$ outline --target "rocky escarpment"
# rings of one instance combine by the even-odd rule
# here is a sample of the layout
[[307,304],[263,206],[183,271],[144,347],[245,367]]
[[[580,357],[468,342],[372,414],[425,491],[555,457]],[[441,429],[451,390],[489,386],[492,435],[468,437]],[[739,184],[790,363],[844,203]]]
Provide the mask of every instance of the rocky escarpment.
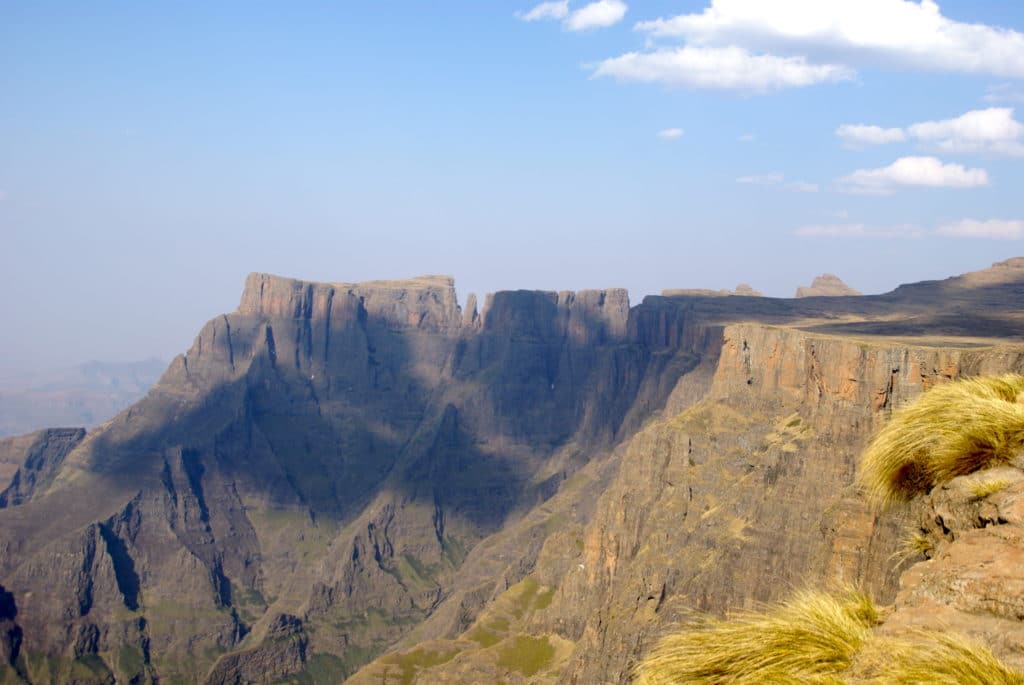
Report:
[[[743,324],[723,329],[721,355],[681,378],[661,420],[654,421],[621,447],[608,464],[610,480],[588,520],[576,522],[568,515],[561,530],[548,537],[529,579],[547,598],[543,607],[527,605],[519,614],[486,612],[453,642],[431,644],[432,653],[446,656],[445,665],[416,669],[417,682],[470,682],[469,673],[514,682],[626,682],[635,660],[663,633],[696,610],[715,613],[786,597],[795,589],[837,579],[866,587],[883,603],[894,600],[901,565],[897,559],[913,517],[908,511],[895,511],[881,518],[874,515],[852,485],[859,456],[872,432],[892,411],[933,385],[956,377],[1024,368],[1024,347],[1009,346],[986,350],[859,343],[780,328]],[[502,664],[502,655],[515,652],[516,641],[530,637],[549,645],[548,676],[526,675]],[[384,659],[352,682],[369,682],[413,652]],[[557,510],[570,511],[588,496],[583,488],[575,503],[551,500]],[[512,587],[492,603],[497,606],[522,592]]]
[[[396,640],[458,592],[456,578],[495,582],[481,569],[497,563],[514,583],[532,564],[539,546],[510,543],[492,560],[478,545],[550,498],[568,476],[636,428],[698,358],[680,345],[638,343],[625,291],[496,293],[480,315],[459,310],[450,278],[425,277],[405,282],[318,284],[255,274],[249,278],[238,311],[212,320],[146,398],[77,445],[54,470],[0,514],[0,576],[16,607],[21,647],[8,666],[32,682],[90,672],[95,678],[236,681],[263,670],[266,660],[284,663],[277,676],[321,664],[343,674]],[[284,640],[274,617],[295,616]],[[42,590],[53,585],[70,590],[57,596]]]
[[837,276],[833,274],[824,274],[815,277],[811,285],[798,287],[795,294],[795,298],[816,297],[824,297],[857,296],[862,294],[858,291],[853,289],[848,286]]
[[725,330],[722,357],[706,398],[668,421],[650,427],[635,437],[624,455],[622,470],[607,490],[585,535],[580,560],[585,567],[555,593],[553,608],[564,600],[566,608],[585,596],[609,597],[607,604],[573,627],[569,635],[579,643],[563,677],[573,682],[625,681],[632,662],[657,634],[695,608],[720,614],[726,609],[786,597],[794,588],[837,579],[866,587],[882,602],[893,600],[898,572],[892,557],[905,536],[908,514],[898,511],[878,519],[851,487],[860,452],[874,429],[891,411],[933,385],[955,377],[1024,369],[1024,350],[1017,345],[988,351],[861,344],[765,327],[735,326]]
[[238,311],[211,320],[145,399],[75,445],[13,505],[0,510],[0,639],[7,677],[29,680],[228,682],[293,678],[316,682],[376,682],[396,675],[406,682],[622,682],[636,656],[677,618],[695,609],[717,612],[787,595],[793,587],[835,576],[864,584],[884,599],[897,596],[897,551],[912,511],[873,516],[851,489],[857,453],[889,411],[931,385],[964,375],[1021,369],[1023,349],[1014,345],[1022,279],[985,280],[985,286],[940,284],[945,298],[986,317],[985,334],[968,336],[935,315],[935,289],[924,287],[864,298],[654,297],[631,309],[624,290],[495,293],[482,308],[459,308],[450,278],[434,277],[371,283],[311,283],[258,274],[249,277]]

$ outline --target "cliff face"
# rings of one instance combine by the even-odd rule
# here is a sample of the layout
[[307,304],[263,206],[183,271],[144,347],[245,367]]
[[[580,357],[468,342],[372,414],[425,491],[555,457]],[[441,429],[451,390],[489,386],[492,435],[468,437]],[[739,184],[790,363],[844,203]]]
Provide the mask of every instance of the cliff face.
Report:
[[863,586],[884,603],[894,600],[899,575],[892,557],[910,525],[905,511],[875,518],[851,486],[859,456],[874,429],[892,410],[933,385],[962,375],[1024,370],[1024,350],[1018,347],[981,351],[867,344],[754,325],[736,325],[725,328],[721,356],[711,387],[702,400],[670,419],[650,425],[628,444],[616,477],[602,497],[593,520],[584,531],[579,571],[560,584],[551,606],[567,615],[586,597],[606,598],[593,612],[576,616],[567,635],[578,644],[564,674],[570,682],[625,682],[632,661],[667,625],[694,609],[720,614],[730,607],[754,607],[753,603],[786,598],[796,588],[822,585],[835,578]]
[[[1017,280],[1000,280],[1004,303],[987,311],[987,338],[937,340],[927,325],[920,336],[839,337],[822,326],[907,326],[932,308],[929,288],[890,296],[806,301],[694,296],[651,298],[631,310],[625,291],[505,292],[490,296],[482,312],[459,310],[451,279],[433,276],[401,281],[326,284],[250,275],[238,311],[210,321],[147,397],[94,433],[0,444],[0,465],[8,463],[0,510],[0,654],[8,675],[28,680],[233,682],[291,677],[329,683],[351,673],[354,684],[400,673],[407,682],[621,682],[634,658],[675,619],[692,608],[716,612],[786,595],[793,587],[835,576],[863,583],[888,600],[897,592],[893,556],[910,513],[873,518],[851,489],[855,459],[873,429],[891,409],[933,384],[962,375],[1022,369],[1022,350],[1000,342],[1014,334]],[[993,297],[988,286],[956,291],[962,302]]]
[[[405,282],[321,285],[255,274],[249,278],[238,311],[207,323],[186,355],[176,358],[151,394],[65,455],[27,490],[22,476],[0,518],[0,577],[17,610],[20,647],[9,662],[31,681],[70,677],[87,663],[102,677],[231,681],[283,641],[274,626],[286,621],[295,671],[308,661],[329,663],[344,672],[394,642],[452,593],[455,575],[478,543],[550,497],[568,476],[637,425],[650,407],[660,406],[676,378],[696,361],[681,348],[630,343],[628,300],[624,291],[497,293],[480,317],[460,312],[450,278],[425,277]],[[515,551],[531,565],[531,549]],[[69,591],[55,595],[43,589],[57,586]]]

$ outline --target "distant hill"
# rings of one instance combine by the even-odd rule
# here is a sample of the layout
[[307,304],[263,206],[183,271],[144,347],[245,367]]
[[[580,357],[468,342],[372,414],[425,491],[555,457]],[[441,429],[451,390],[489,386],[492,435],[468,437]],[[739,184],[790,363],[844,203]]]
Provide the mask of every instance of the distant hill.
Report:
[[51,426],[74,426],[91,427],[106,421],[142,397],[166,369],[167,363],[156,358],[123,364],[92,361],[75,366],[34,373],[25,373],[0,377],[0,436],[21,434]]

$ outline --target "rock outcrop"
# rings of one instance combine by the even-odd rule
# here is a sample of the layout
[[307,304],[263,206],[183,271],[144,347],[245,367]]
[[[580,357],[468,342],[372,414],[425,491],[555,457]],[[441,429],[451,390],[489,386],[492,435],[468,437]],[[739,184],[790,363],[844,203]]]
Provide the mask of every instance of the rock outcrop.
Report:
[[1008,665],[1024,671],[1024,459],[1013,464],[985,470],[957,478],[937,488],[915,505],[916,518],[905,532],[903,558],[908,565],[901,577],[894,611],[882,629],[891,633],[920,628],[956,632],[981,641]]
[[837,276],[833,274],[823,274],[814,278],[811,286],[802,286],[797,288],[795,298],[818,297],[827,297],[860,296],[860,292],[849,287]]
[[760,297],[765,296],[761,292],[756,290],[749,284],[741,283],[734,290],[723,289],[719,290],[701,289],[667,289],[662,291],[662,296],[668,297],[689,296],[701,296],[716,297],[737,296]]

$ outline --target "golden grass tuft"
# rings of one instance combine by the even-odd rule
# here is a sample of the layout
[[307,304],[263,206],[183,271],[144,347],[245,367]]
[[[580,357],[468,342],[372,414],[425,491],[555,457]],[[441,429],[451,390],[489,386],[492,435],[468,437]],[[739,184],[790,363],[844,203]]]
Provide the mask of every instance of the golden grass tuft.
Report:
[[877,434],[863,456],[858,478],[870,501],[883,508],[896,502],[909,499],[955,477],[1011,460],[1024,444],[1024,404],[1017,400],[1024,390],[1024,375],[1005,375],[968,379],[938,386],[923,394],[916,402],[895,412],[892,418]]
[[961,635],[920,630],[894,637],[887,636],[871,639],[858,659],[851,673],[851,682],[892,685],[1024,685],[1024,673],[1009,668],[1000,662],[988,648]]
[[1003,478],[992,478],[980,481],[970,486],[970,493],[973,498],[977,500],[984,499],[992,495],[1005,489],[1011,485],[1010,480]]
[[870,599],[862,593],[847,588],[835,596],[822,592],[802,592],[790,601],[771,607],[766,613],[744,612],[726,620],[706,619],[697,627],[663,639],[637,669],[635,683],[639,685],[673,685],[684,683],[751,685],[755,683],[803,683],[823,685],[842,682],[837,675],[849,666],[852,658],[870,634],[870,629],[877,621],[877,612]]
[[709,619],[684,632],[664,638],[635,669],[633,685],[679,685],[696,682],[705,685],[805,684],[810,685],[1024,685],[1024,673],[1008,668],[996,658],[988,648],[961,635],[918,629],[895,635],[878,635],[871,629],[879,622],[876,608],[865,594],[848,588],[834,594],[806,591],[789,601],[769,607],[764,613],[744,612],[725,620]]
[[902,539],[899,549],[889,558],[897,561],[897,568],[908,561],[917,557],[922,556],[930,559],[934,551],[934,544],[931,538],[924,532],[920,530],[916,530],[911,532]]

